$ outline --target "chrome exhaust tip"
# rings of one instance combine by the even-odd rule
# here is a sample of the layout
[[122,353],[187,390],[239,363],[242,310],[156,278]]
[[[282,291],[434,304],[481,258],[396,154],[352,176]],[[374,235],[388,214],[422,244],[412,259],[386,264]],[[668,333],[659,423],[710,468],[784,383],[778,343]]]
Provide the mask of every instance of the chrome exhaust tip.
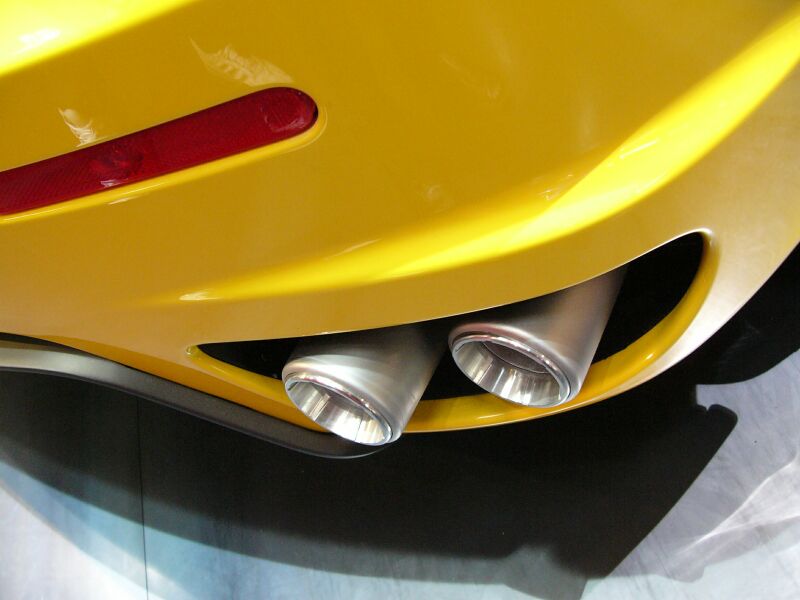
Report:
[[470,315],[450,332],[449,342],[454,361],[465,375],[484,390],[508,401],[530,407],[552,407],[571,400],[580,390],[608,320],[624,275],[624,267],[572,287],[535,299]]
[[513,331],[507,334],[498,331],[494,333],[463,333],[452,340],[452,355],[459,369],[471,380],[489,393],[518,404],[542,407],[554,406],[571,399],[572,385],[559,364],[530,344],[519,341]]
[[396,440],[402,433],[428,384],[441,356],[441,347],[427,329],[417,324],[382,329],[307,338],[300,343],[283,369],[282,376],[287,394],[296,407],[318,425],[348,440],[367,445],[382,445]]

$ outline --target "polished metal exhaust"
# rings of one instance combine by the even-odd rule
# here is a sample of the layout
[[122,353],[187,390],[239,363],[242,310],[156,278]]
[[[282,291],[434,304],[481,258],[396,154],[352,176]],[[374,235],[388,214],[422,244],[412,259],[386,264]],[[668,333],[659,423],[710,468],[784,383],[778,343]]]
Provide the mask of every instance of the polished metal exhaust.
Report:
[[542,297],[469,315],[450,332],[449,342],[454,361],[467,377],[490,393],[517,404],[535,407],[552,407],[572,399],[580,390],[610,315],[624,275],[624,267],[585,282]]
[[282,376],[287,394],[296,407],[317,424],[346,439],[368,445],[380,445],[396,440],[405,428],[439,361],[444,348],[430,328],[420,325],[406,325],[395,327],[341,334],[310,337],[302,340],[283,369]]

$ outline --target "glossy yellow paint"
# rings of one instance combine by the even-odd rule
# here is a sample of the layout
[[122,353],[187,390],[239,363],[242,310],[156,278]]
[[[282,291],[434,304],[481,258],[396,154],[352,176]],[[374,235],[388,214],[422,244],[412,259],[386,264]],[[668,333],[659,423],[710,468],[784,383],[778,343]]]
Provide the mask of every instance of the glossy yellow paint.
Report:
[[39,210],[0,218],[0,330],[59,341],[189,385],[300,424],[312,426],[287,400],[278,382],[220,363],[195,349],[201,343],[294,336],[383,326],[456,314],[541,295],[603,273],[689,231],[702,231],[708,242],[700,273],[687,296],[669,317],[628,349],[593,366],[580,397],[558,409],[522,409],[485,395],[422,403],[409,425],[409,432],[472,427],[525,419],[576,407],[620,392],[661,372],[703,342],[756,290],[800,238],[800,174],[784,161],[800,152],[800,76],[791,73],[800,58],[800,9],[790,2],[691,2],[679,9],[669,3],[595,2],[569,7],[556,3],[407,2],[398,8],[354,1],[301,5],[236,1],[224,2],[121,3],[94,24],[73,17],[102,9],[102,3],[79,1],[68,18],[41,1],[40,17],[0,3],[0,38],[22,41],[26,31],[70,31],[0,61],[0,106],[7,143],[0,150],[1,170],[151,126],[264,87],[290,84],[313,95],[322,114],[314,128],[298,138],[170,175]]
[[116,0],[112,2],[105,0],[80,0],[76,2],[55,2],[51,0],[27,0],[23,2],[13,2],[7,1],[0,3],[0,76],[61,53],[67,53],[79,47],[134,26],[149,18],[160,15],[184,3],[183,0]]

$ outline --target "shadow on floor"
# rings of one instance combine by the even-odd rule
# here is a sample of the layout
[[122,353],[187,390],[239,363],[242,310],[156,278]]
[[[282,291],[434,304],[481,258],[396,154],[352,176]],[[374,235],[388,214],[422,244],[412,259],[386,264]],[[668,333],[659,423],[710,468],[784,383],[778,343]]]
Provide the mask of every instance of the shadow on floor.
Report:
[[[120,406],[116,427],[140,428],[144,515],[147,527],[234,553],[331,572],[420,580],[501,583],[535,595],[550,598],[577,598],[587,578],[607,575],[669,511],[718,450],[737,422],[735,414],[719,406],[705,409],[696,405],[695,385],[749,378],[771,367],[800,346],[800,296],[796,277],[800,255],[796,251],[772,281],[704,348],[662,376],[620,397],[578,411],[518,425],[484,430],[403,438],[384,452],[354,461],[330,461],[292,453],[154,405],[140,403],[136,419],[130,418],[132,398],[85,384],[30,375],[0,374],[0,438],[5,448],[15,448],[14,464],[45,483],[109,511],[132,511],[127,496],[140,494],[139,483],[129,475],[96,466],[97,456],[115,452],[115,434],[95,433],[87,445],[86,429],[99,405]],[[147,556],[163,574],[172,572],[170,559],[154,551]],[[86,477],[102,477],[108,485],[104,494],[80,482],[83,469]],[[195,583],[188,579],[179,583],[189,591]]]
[[[353,461],[323,460],[289,452],[151,404],[141,405],[142,464],[147,526],[229,551],[327,571],[420,580],[502,583],[544,597],[577,597],[586,579],[610,572],[666,514],[715,453],[735,424],[735,415],[717,406],[706,410],[695,405],[692,385],[661,378],[623,397],[576,412],[516,426],[468,432],[409,437],[377,455]],[[16,448],[14,463],[33,477],[89,503],[135,520],[129,496],[139,494],[139,485],[129,474],[103,468],[102,454],[115,451],[115,439],[94,436],[88,448],[84,437],[92,405],[119,406],[121,415],[130,416],[130,398],[78,382],[47,379],[39,376],[2,374],[0,380],[4,393],[0,432],[5,448]],[[104,477],[105,487],[86,486],[84,478]],[[565,578],[573,582],[575,594],[565,594]],[[168,565],[154,565],[169,573]]]

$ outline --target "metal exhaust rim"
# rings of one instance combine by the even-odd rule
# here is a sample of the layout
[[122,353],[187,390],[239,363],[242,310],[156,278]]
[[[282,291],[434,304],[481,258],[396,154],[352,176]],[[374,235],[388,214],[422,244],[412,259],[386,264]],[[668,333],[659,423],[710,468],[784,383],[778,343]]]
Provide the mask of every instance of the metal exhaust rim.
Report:
[[284,379],[286,391],[294,405],[310,419],[324,428],[341,437],[357,443],[376,446],[385,444],[392,440],[393,430],[386,418],[377,410],[369,400],[360,396],[348,387],[333,379],[313,373],[301,371],[287,374]]
[[[517,340],[498,333],[480,333],[469,332],[456,335],[451,341],[451,353],[457,365],[467,377],[488,392],[501,398],[524,406],[545,408],[560,405],[571,398],[572,385],[566,375],[556,362],[540,351]],[[519,355],[516,359],[521,359],[522,364],[509,360],[507,352],[498,353],[496,346],[505,348]]]

